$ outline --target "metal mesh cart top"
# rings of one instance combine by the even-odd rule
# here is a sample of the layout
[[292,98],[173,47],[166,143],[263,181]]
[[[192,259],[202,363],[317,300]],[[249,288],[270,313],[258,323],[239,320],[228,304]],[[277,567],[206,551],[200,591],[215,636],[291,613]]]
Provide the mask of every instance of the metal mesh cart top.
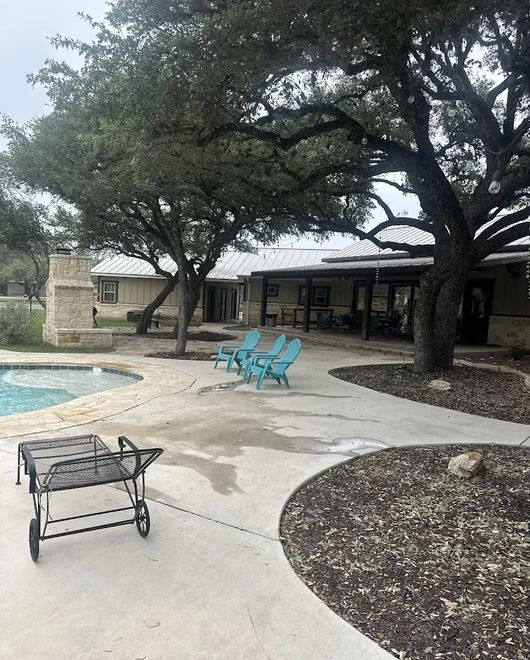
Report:
[[[148,536],[150,528],[150,515],[145,500],[145,469],[163,453],[161,448],[139,449],[125,436],[118,437],[119,451],[114,452],[95,434],[21,442],[18,447],[17,484],[20,484],[20,468],[24,465],[24,471],[29,477],[29,491],[33,498],[35,516],[30,523],[29,537],[31,558],[36,561],[39,555],[39,541],[83,532],[135,523],[141,536]],[[49,509],[50,492],[62,491],[123,482],[130,499],[130,506],[52,520]],[[121,512],[133,511],[133,517],[113,522],[50,534],[46,534],[49,525],[96,516]],[[42,528],[43,497],[46,499],[44,524]],[[142,481],[139,493],[138,480]]]

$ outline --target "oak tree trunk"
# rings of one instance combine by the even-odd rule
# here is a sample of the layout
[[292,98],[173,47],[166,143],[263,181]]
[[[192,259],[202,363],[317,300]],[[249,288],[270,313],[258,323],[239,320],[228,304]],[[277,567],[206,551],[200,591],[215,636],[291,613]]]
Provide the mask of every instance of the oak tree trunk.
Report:
[[460,272],[456,272],[450,279],[445,282],[440,291],[436,304],[435,327],[435,369],[440,370],[447,370],[453,367],[455,345],[458,319],[458,315],[468,274],[467,270]]
[[421,373],[426,373],[434,371],[435,367],[435,326],[436,302],[438,295],[438,291],[436,283],[436,278],[433,272],[434,269],[425,273],[420,279],[420,292],[414,316],[414,371]]
[[150,322],[153,314],[160,305],[162,305],[175,288],[178,281],[178,273],[174,276],[167,279],[167,283],[159,294],[155,298],[152,302],[145,307],[136,325],[136,334],[141,335],[147,334]]
[[200,294],[202,286],[202,281],[189,282],[189,281],[184,282],[180,281],[180,288],[179,310],[177,323],[175,327],[177,341],[176,350],[176,355],[180,356],[184,354],[186,349],[188,328],[200,298]]
[[[435,265],[420,278],[420,291],[414,319],[414,372],[423,373],[451,369],[453,365],[458,316],[467,278],[471,269],[471,265],[465,261],[454,258],[450,260],[450,268],[441,269]],[[447,278],[447,272],[452,273]]]

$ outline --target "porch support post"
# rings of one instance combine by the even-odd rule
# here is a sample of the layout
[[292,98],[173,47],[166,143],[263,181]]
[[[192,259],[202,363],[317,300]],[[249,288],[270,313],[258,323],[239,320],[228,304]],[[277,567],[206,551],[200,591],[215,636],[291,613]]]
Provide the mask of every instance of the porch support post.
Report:
[[373,294],[374,279],[372,274],[366,277],[365,286],[365,295],[363,315],[362,324],[361,339],[369,342],[370,336],[371,313]]
[[268,291],[269,277],[263,277],[262,282],[261,308],[260,318],[260,322],[261,326],[265,326],[266,322],[266,317],[268,297]]
[[309,332],[310,322],[311,303],[312,297],[312,277],[306,277],[305,288],[304,312],[303,323],[303,332]]
[[359,284],[357,280],[352,280],[352,303],[351,307],[352,321],[350,329],[350,332],[353,333],[355,329],[355,325],[357,306],[358,302],[359,290]]

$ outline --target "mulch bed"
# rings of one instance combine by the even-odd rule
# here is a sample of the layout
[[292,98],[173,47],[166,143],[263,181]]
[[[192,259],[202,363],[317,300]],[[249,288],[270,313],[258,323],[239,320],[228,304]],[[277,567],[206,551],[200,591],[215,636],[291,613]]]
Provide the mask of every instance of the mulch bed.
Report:
[[[302,487],[288,503],[281,524],[282,541],[289,561],[308,587],[334,611],[399,659],[412,660],[471,660],[487,658],[499,660],[528,660],[530,656],[530,450],[518,447],[496,446],[455,446],[399,448],[367,455],[330,469]],[[485,475],[466,482],[447,472],[449,457],[471,450],[483,452],[487,468]]]
[[207,352],[198,351],[194,352],[185,352],[185,355],[178,356],[173,352],[157,352],[144,355],[147,357],[169,359],[185,360],[202,361],[211,361],[215,360],[215,356]]
[[[462,366],[456,366],[451,370],[442,373],[420,374],[415,373],[410,365],[385,364],[338,368],[330,371],[331,375],[355,384],[399,397],[450,409],[516,423],[530,424],[530,392],[519,375]],[[443,379],[450,383],[451,391],[440,391],[429,388],[428,384],[434,379]]]
[[[192,341],[217,342],[228,341],[237,339],[237,336],[224,333],[218,333],[207,331],[191,331],[187,333],[187,340]],[[176,339],[175,335],[171,332],[152,332],[145,335],[131,335],[131,337],[157,339]]]

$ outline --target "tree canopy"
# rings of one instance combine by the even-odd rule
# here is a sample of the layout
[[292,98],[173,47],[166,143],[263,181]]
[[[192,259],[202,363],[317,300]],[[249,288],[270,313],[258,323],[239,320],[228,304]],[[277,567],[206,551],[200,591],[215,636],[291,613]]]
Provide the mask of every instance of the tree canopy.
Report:
[[[492,1],[442,0],[367,3],[338,0],[291,1],[269,0],[258,2],[229,0],[164,2],[119,0],[111,13],[111,22],[148,43],[155,43],[158,53],[173,53],[177,46],[189,54],[183,71],[193,83],[192,102],[202,109],[204,140],[214,140],[236,133],[274,146],[299,189],[324,183],[342,187],[346,207],[360,196],[380,205],[388,219],[369,232],[355,231],[383,248],[406,249],[411,255],[434,255],[435,264],[423,277],[415,327],[417,368],[426,369],[451,365],[458,309],[467,275],[483,258],[511,242],[528,235],[530,228],[530,6],[524,0]],[[406,225],[418,228],[434,236],[434,245],[420,246],[382,240],[379,234],[385,227]],[[391,186],[418,199],[422,212],[416,219],[397,214],[385,201],[384,186]],[[290,155],[311,144],[318,156],[311,164]],[[329,220],[328,228],[343,230],[352,217],[347,211]],[[160,130],[173,131],[183,119],[177,115]]]
[[[178,262],[184,297],[189,283],[201,278],[225,247],[257,236],[261,243],[285,233],[342,231],[369,238],[380,247],[405,249],[413,255],[434,255],[434,265],[421,277],[421,292],[415,320],[416,366],[422,370],[451,366],[458,309],[468,273],[487,255],[530,233],[530,8],[524,0],[508,0],[501,6],[491,0],[407,0],[402,3],[386,0],[367,5],[359,0],[265,0],[261,3],[250,0],[116,0],[103,23],[94,25],[95,39],[88,45],[57,38],[58,46],[77,49],[86,59],[79,71],[52,61],[33,80],[45,85],[55,108],[51,116],[11,134],[11,154],[17,176],[74,204],[95,230],[102,219],[105,225],[154,242]],[[391,226],[411,226],[433,235],[434,245],[413,246],[381,238],[380,231]],[[384,199],[389,186],[417,199],[422,212],[415,218],[396,212]],[[384,210],[387,220],[367,233],[360,228],[372,204]]]

